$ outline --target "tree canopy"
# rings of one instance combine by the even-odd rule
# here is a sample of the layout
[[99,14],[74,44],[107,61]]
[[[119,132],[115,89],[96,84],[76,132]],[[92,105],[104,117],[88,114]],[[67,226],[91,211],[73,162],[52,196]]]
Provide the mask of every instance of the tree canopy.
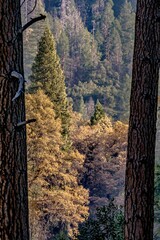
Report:
[[60,64],[60,60],[58,56],[56,51],[55,42],[53,36],[51,32],[47,27],[43,35],[40,40],[38,46],[38,52],[35,58],[35,60],[32,67],[32,73],[30,77],[31,83],[30,87],[29,88],[29,92],[35,92],[39,89],[43,89],[43,90],[54,104],[55,117],[61,119],[62,123],[62,133],[63,135],[67,135],[69,130],[69,114],[67,108],[68,104],[67,103],[66,89],[64,80],[64,76],[63,71]]

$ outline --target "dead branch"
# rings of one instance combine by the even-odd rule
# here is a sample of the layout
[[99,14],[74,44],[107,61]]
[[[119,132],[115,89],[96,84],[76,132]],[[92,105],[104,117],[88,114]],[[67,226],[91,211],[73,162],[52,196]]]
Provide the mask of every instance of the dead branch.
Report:
[[25,30],[33,24],[38,21],[40,21],[46,18],[46,16],[41,14],[39,14],[41,15],[32,19],[22,27],[21,32],[25,31]]
[[13,77],[19,80],[19,84],[18,91],[17,90],[16,94],[12,100],[13,101],[20,96],[23,91],[24,80],[23,76],[19,73],[15,71],[12,71],[11,73],[11,77]]
[[36,122],[36,119],[29,119],[29,120],[21,122],[20,122],[14,127],[18,128],[33,122]]
[[34,7],[32,9],[27,15],[30,15],[35,9],[37,5],[37,0],[35,0]]

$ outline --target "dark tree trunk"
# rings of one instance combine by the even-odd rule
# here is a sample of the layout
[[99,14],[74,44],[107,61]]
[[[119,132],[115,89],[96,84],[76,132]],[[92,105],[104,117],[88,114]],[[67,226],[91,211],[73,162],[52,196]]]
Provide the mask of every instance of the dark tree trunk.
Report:
[[18,33],[21,28],[20,7],[20,0],[0,0],[0,240],[29,240],[28,225],[28,213],[27,180],[27,171],[26,148],[26,132],[25,125],[19,128],[15,128],[18,122],[25,121],[25,116],[24,93],[21,94],[18,98],[13,101],[12,100],[18,88],[18,79],[14,77],[11,77],[11,72],[14,71],[18,72],[23,75],[23,54],[22,35]]
[[131,91],[131,103],[129,128],[128,143],[128,151],[126,169],[125,198],[125,240],[153,240],[153,227],[154,213],[153,209],[154,201],[154,173],[155,151],[156,124],[157,110],[158,79],[159,71],[160,34],[160,30],[157,16],[159,13],[160,8],[158,0],[138,0],[137,5],[135,41],[133,64],[132,86]]

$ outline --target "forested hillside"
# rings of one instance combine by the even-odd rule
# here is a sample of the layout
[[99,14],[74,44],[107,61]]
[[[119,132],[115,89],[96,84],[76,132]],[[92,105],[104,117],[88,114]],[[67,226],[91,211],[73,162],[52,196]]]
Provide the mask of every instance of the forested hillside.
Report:
[[[68,94],[73,100],[73,109],[90,117],[90,108],[96,103],[97,99],[102,103],[107,114],[111,115],[115,119],[125,119],[128,115],[128,107],[129,89],[131,78],[131,67],[134,30],[134,13],[131,5],[128,1],[124,1],[120,6],[116,6],[112,1],[68,1],[65,0],[58,4],[58,7],[48,3],[48,9],[54,20],[52,29],[56,39],[57,45],[57,50],[62,62],[66,77],[66,82]],[[79,108],[84,104],[84,109]],[[115,11],[119,8],[119,12]],[[63,48],[65,45],[65,52]]]
[[[27,30],[24,37],[24,59],[28,93],[26,97],[28,118],[36,118],[37,122],[32,124],[28,128],[28,163],[29,185],[30,227],[31,239],[78,239],[82,239],[85,235],[79,224],[85,222],[89,218],[95,217],[97,207],[106,206],[112,198],[116,198],[115,204],[123,205],[123,197],[124,175],[127,140],[127,125],[121,122],[113,122],[118,119],[127,120],[128,110],[129,87],[131,75],[131,59],[133,40],[134,13],[130,14],[129,22],[123,21],[122,16],[126,14],[126,20],[128,17],[128,13],[132,8],[130,3],[122,4],[122,11],[110,1],[99,3],[65,1],[53,3],[53,1],[43,3],[39,0],[35,11],[30,13],[30,18],[44,12],[47,16],[47,21],[37,23]],[[24,8],[23,21],[26,21],[27,14],[33,6],[34,2],[30,1]],[[122,40],[125,41],[125,50],[122,49]],[[81,233],[78,238],[78,230]],[[128,29],[132,32],[131,36]],[[122,35],[122,26],[124,30]]]
[[[39,22],[27,29],[24,38],[24,61],[27,84],[27,94],[26,98],[28,118],[36,118],[37,121],[28,127],[28,159],[30,214],[30,225],[31,239],[37,240],[50,239],[64,240],[71,239],[97,239],[92,232],[94,216],[99,216],[98,225],[100,230],[104,212],[108,214],[108,209],[102,206],[112,206],[109,218],[115,228],[112,233],[120,236],[122,232],[121,224],[116,221],[114,217],[120,209],[113,205],[123,205],[125,161],[126,156],[130,90],[131,84],[132,58],[134,39],[134,24],[136,1],[121,0],[117,1],[107,0],[55,0],[39,0],[35,10],[31,12],[34,6],[34,1],[30,0],[23,4],[23,23],[27,22],[29,18],[44,13],[48,19],[44,22]],[[85,233],[86,224],[90,224],[90,232]],[[120,218],[123,223],[123,215],[120,211]],[[112,198],[116,199],[114,204],[110,203]],[[100,239],[105,239],[106,234]],[[116,240],[124,239],[120,237]]]
[[[131,68],[134,34],[134,17],[135,1],[118,1],[113,2],[112,0],[106,1],[76,1],[72,0],[52,1],[47,0],[43,3],[39,0],[39,4],[35,11],[27,16],[30,17],[38,13],[42,13],[46,10],[48,18],[46,22],[37,23],[27,30],[26,36],[24,37],[25,49],[25,65],[27,78],[31,73],[31,66],[36,53],[37,45],[37,41],[43,33],[46,24],[50,27],[55,39],[57,52],[60,58],[62,67],[65,74],[65,81],[67,89],[67,94],[73,105],[74,110],[82,113],[84,118],[90,118],[92,114],[97,100],[102,104],[107,114],[115,119],[127,120],[129,109],[129,94],[131,78]],[[28,8],[34,5],[34,1],[30,1],[30,6],[28,3]]]
[[0,240],[143,240],[160,240],[160,96],[159,77],[160,29],[160,0],[92,0],[0,0],[0,52],[1,56],[0,67]]
[[[31,124],[28,128],[28,163],[29,185],[30,227],[31,239],[81,239],[86,238],[84,233],[79,224],[84,222],[89,218],[95,217],[97,207],[101,208],[107,205],[111,199],[115,197],[115,204],[123,205],[123,197],[124,175],[127,141],[127,125],[119,121],[114,122],[119,119],[127,121],[128,117],[129,93],[131,78],[131,65],[134,31],[134,6],[130,2],[124,1],[115,4],[111,1],[76,1],[68,0],[43,2],[39,0],[36,9],[32,12],[34,1],[26,2],[23,8],[23,23],[27,22],[30,17],[36,16],[40,13],[47,15],[47,21],[37,23],[28,29],[24,36],[24,61],[28,93],[26,97],[28,118],[36,118],[36,123]],[[93,237],[90,232],[89,237]]]

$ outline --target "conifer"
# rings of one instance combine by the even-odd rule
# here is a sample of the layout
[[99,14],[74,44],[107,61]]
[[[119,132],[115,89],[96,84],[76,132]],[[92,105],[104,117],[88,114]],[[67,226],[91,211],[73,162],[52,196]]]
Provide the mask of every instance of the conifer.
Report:
[[[43,33],[45,29],[48,24],[48,21],[39,21],[41,22],[36,22],[36,23],[32,25],[24,31],[23,38],[24,49],[23,53],[24,59],[24,63],[25,79],[29,79],[28,78],[31,74],[31,68],[35,58],[37,51],[37,44],[43,34]],[[21,8],[22,18],[22,23],[23,25],[30,21],[30,18],[33,18],[39,15],[40,13],[44,15],[47,15],[47,19],[49,14],[46,13],[44,4],[42,0],[37,1],[37,4],[35,9],[32,13],[28,15],[28,14],[33,8],[35,4],[35,1],[31,0],[27,0],[29,1],[25,1]]]
[[120,31],[122,46],[122,52],[123,54],[122,59],[125,64],[123,68],[124,68],[123,71],[124,75],[127,74],[131,75],[131,67],[133,51],[134,39],[134,25],[135,15],[132,8],[131,3],[127,0],[125,0],[123,7],[121,9],[120,15],[119,15]]
[[103,107],[99,101],[98,99],[95,107],[94,115],[91,117],[90,123],[91,121],[91,125],[96,125],[103,117],[104,119],[105,113]]
[[51,32],[48,28],[46,28],[43,35],[40,40],[38,46],[38,52],[35,58],[35,60],[32,67],[32,75],[30,76],[31,84],[30,88],[29,89],[30,92],[35,92],[39,89],[43,89],[43,90],[54,104],[54,109],[56,117],[56,118],[60,118],[62,122],[62,134],[64,135],[68,135],[69,127],[69,115],[67,107],[67,97],[66,92],[64,75],[60,64],[60,60],[57,54],[56,49],[54,38]]

